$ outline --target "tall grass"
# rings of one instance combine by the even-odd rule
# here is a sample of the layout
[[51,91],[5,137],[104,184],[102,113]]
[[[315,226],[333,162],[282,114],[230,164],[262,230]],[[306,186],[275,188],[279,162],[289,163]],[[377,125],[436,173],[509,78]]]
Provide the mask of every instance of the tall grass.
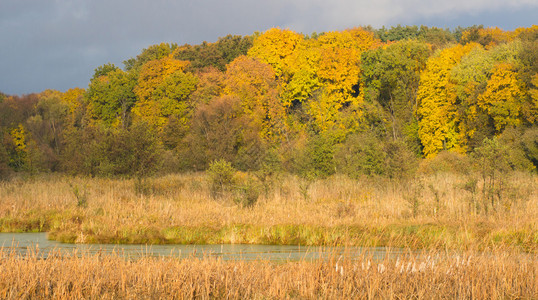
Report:
[[[164,176],[147,180],[141,193],[135,180],[87,178],[55,176],[13,180],[9,182],[0,182],[0,232],[48,231],[51,239],[67,242],[94,243],[252,243],[275,244],[384,246],[422,248],[483,249],[502,245],[533,252],[538,249],[538,179],[535,175],[515,173],[506,175],[502,199],[493,207],[483,208],[488,203],[481,200],[481,183],[472,177],[438,174],[407,181],[390,180],[381,178],[375,179],[352,180],[342,175],[312,182],[305,191],[299,178],[292,176],[283,176],[277,179],[267,193],[262,193],[255,205],[247,208],[237,205],[231,200],[216,199],[212,197],[209,182],[203,173]],[[469,188],[469,182],[474,183],[474,188]]]
[[280,263],[273,263],[261,260],[251,262],[227,261],[211,258],[199,259],[195,258],[183,259],[145,257],[137,260],[130,260],[116,256],[86,255],[54,255],[42,260],[37,252],[24,257],[2,250],[0,254],[0,299],[29,299],[52,298],[87,299],[91,298],[120,299],[128,298],[145,299],[221,298],[232,299],[284,299],[289,298],[312,299],[504,299],[535,299],[538,294],[538,261],[536,257],[497,250],[488,254],[470,252],[454,255],[436,251],[427,251],[421,255],[376,261],[366,255],[352,260],[334,254],[328,259]]

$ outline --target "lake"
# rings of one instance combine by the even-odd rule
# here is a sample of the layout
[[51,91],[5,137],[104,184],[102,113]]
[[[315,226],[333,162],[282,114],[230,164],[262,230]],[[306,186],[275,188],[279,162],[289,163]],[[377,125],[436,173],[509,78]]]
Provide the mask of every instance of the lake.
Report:
[[410,254],[408,250],[379,247],[364,248],[360,247],[327,247],[280,245],[261,245],[239,244],[205,245],[136,245],[114,244],[66,244],[48,240],[46,233],[0,233],[0,247],[4,248],[4,252],[14,252],[23,256],[29,253],[36,253],[45,258],[52,252],[59,251],[63,253],[80,255],[87,254],[98,254],[119,255],[129,258],[137,258],[149,256],[156,257],[176,257],[181,258],[194,257],[201,258],[208,257],[221,258],[225,260],[253,260],[260,259],[274,261],[286,261],[311,260],[325,258],[335,254],[350,257],[368,256],[375,260],[381,260],[388,256],[397,256]]

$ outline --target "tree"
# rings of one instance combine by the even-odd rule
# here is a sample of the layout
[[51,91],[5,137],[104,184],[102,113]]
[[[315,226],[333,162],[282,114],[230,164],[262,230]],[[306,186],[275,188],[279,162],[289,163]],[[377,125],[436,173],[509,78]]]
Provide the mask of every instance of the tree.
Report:
[[528,105],[524,106],[522,111],[530,123],[535,123],[538,119],[538,73],[532,77],[530,90],[529,91],[529,98],[531,98],[527,101]]
[[131,58],[123,62],[125,66],[125,71],[138,71],[142,66],[151,61],[155,60],[159,60],[171,55],[178,46],[175,44],[162,43],[160,44],[153,45],[145,49],[143,49],[141,53],[135,58]]
[[112,72],[119,70],[121,69],[111,63],[109,63],[98,67],[94,70],[94,74],[91,80],[97,79],[98,78],[102,76],[105,76]]
[[76,174],[84,174],[94,176],[120,176],[141,178],[149,176],[157,172],[162,165],[163,149],[156,132],[147,124],[140,122],[134,122],[129,128],[109,128],[91,125],[69,132],[66,149],[62,157],[62,166],[64,170]]
[[377,42],[372,33],[359,28],[338,32],[329,32],[319,37],[317,41],[320,53],[316,75],[321,85],[321,92],[319,97],[309,103],[310,112],[316,129],[323,131],[337,129],[343,134],[354,131],[358,126],[358,122],[362,113],[360,109],[363,101],[363,96],[360,92],[361,83],[360,78],[360,58],[362,52],[377,46]]
[[0,181],[1,181],[7,178],[11,172],[11,168],[9,166],[9,155],[7,150],[4,144],[5,144],[4,137],[4,133],[0,131]]
[[275,74],[272,68],[268,65],[256,59],[244,56],[241,56],[229,64],[226,72],[224,93],[234,95],[241,99],[241,106],[244,114],[248,117],[261,128],[260,136],[266,140],[279,140],[281,135],[285,129],[285,109],[277,97],[278,93],[278,85],[275,79]]
[[478,105],[488,113],[493,118],[496,131],[501,132],[507,126],[521,124],[520,113],[524,94],[524,90],[519,81],[512,65],[507,63],[500,63],[493,68],[491,78],[488,80],[485,92],[478,97]]
[[418,134],[422,144],[424,156],[429,157],[433,156],[443,149],[452,149],[463,151],[464,146],[460,132],[457,131],[457,121],[456,92],[454,84],[451,80],[451,70],[460,61],[463,56],[474,48],[477,44],[469,44],[465,46],[458,45],[444,50],[429,59],[426,66],[426,69],[422,72],[417,97],[419,105],[417,112],[419,119],[419,130]]
[[191,96],[192,101],[196,105],[209,103],[211,99],[220,97],[223,93],[224,88],[225,84],[225,77],[224,73],[213,67],[209,67],[199,72],[196,75],[198,79],[198,83],[196,89]]
[[[259,130],[247,117],[242,114],[241,100],[236,96],[225,95],[214,99],[207,104],[203,104],[198,107],[192,119],[189,134],[185,139],[185,144],[189,146],[178,150],[185,159],[189,161],[190,167],[198,170],[202,170],[207,168],[210,162],[221,159],[231,162],[235,166],[239,167],[239,160],[243,160],[242,165],[252,165],[251,161],[258,159],[263,156],[260,152],[261,150],[261,142],[258,134]],[[246,156],[241,159],[240,154]]]
[[469,150],[481,145],[483,139],[487,137],[491,138],[496,131],[494,122],[484,107],[478,104],[480,95],[484,93],[488,81],[491,76],[491,72],[496,64],[505,63],[517,65],[519,49],[522,44],[518,41],[502,44],[488,50],[480,46],[472,49],[469,53],[462,57],[460,63],[453,68],[451,72],[451,79],[455,86],[457,96],[456,103],[458,110],[458,116],[457,126],[463,141]]
[[182,115],[181,118],[189,114],[184,109],[190,105],[187,102],[189,96],[195,89],[197,82],[196,77],[190,73],[184,73],[183,71],[189,62],[180,61],[169,56],[162,59],[148,62],[141,69],[137,84],[134,90],[139,99],[134,106],[132,110],[136,118],[147,123],[160,131],[166,123],[169,116],[174,115]]
[[427,60],[431,53],[430,47],[426,43],[410,40],[397,42],[386,47],[363,52],[361,65],[364,84],[364,93],[367,101],[376,101],[380,103],[389,117],[392,131],[392,138],[395,139],[405,132],[410,139],[416,138],[417,133],[409,131],[416,122],[417,102],[417,92],[419,87],[420,73],[424,70]]
[[227,63],[228,64],[241,55],[246,55],[252,44],[252,38],[248,36],[243,37],[234,35],[228,35],[218,39],[218,41],[214,43],[203,42],[202,44],[192,46],[187,44],[177,48],[174,52],[174,58],[181,60],[190,61],[189,70],[195,71],[202,70],[208,67],[213,67],[225,72]]
[[271,65],[277,77],[281,77],[285,72],[291,56],[299,47],[304,39],[303,36],[290,30],[284,30],[276,28],[272,28],[261,35],[254,39],[252,47],[248,50],[248,56],[255,57],[268,64]]
[[19,126],[19,124],[24,124],[28,118],[35,114],[35,109],[38,102],[39,98],[37,94],[28,94],[30,95],[16,96],[10,96],[5,99],[0,105],[0,127],[11,129]]
[[371,32],[359,28],[338,32],[328,32],[315,39],[304,40],[288,58],[287,69],[281,98],[284,105],[294,111],[294,106],[305,107],[315,131],[332,131],[338,128],[341,135],[354,130],[358,125],[358,121],[361,115],[360,108],[362,101],[362,97],[360,93],[360,53],[378,45],[378,40],[376,40]]
[[132,108],[137,101],[137,97],[133,91],[137,82],[135,73],[129,72],[125,72],[119,69],[112,70],[102,75],[98,68],[95,75],[92,79],[86,92],[86,98],[89,104],[89,112],[92,118],[109,126],[121,126],[126,127],[129,122],[130,113]]
[[472,27],[467,30],[463,32],[461,38],[460,43],[464,45],[471,42],[479,43],[487,49],[492,48],[499,44],[509,42],[513,40],[515,36],[514,32],[505,31],[497,27],[488,28],[478,27]]
[[336,164],[334,156],[335,154],[336,142],[332,135],[327,133],[322,133],[311,137],[310,137],[299,155],[296,168],[299,175],[305,179],[310,180],[317,178],[324,178],[333,174],[336,172]]
[[63,92],[48,90],[39,94],[40,100],[36,107],[36,115],[28,119],[27,123],[34,138],[42,144],[44,144],[53,149],[55,154],[60,154],[61,149],[62,140],[61,142],[63,128],[67,122],[67,118],[69,111],[69,105],[62,100]]

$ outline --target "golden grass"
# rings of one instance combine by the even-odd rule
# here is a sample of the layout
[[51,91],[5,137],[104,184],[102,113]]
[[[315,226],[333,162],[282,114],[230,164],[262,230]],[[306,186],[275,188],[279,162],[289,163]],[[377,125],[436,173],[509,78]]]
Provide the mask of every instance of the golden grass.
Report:
[[0,298],[5,299],[150,299],[220,298],[233,299],[285,299],[289,298],[310,299],[536,299],[538,292],[538,260],[533,256],[498,250],[485,254],[467,252],[457,255],[434,251],[428,251],[419,256],[378,261],[365,256],[350,260],[336,255],[324,260],[275,263],[259,260],[251,262],[235,261],[225,261],[209,258],[202,259],[146,258],[131,260],[115,256],[85,255],[78,256],[57,254],[42,260],[36,253],[23,257],[0,250]]
[[[226,200],[215,200],[210,197],[206,176],[202,173],[170,175],[152,179],[149,187],[150,193],[141,196],[135,192],[135,180],[122,179],[77,178],[65,176],[53,176],[14,180],[0,183],[0,232],[25,231],[50,231],[49,237],[60,241],[88,243],[240,243],[331,245],[383,246],[422,248],[484,249],[501,245],[534,252],[538,249],[538,179],[536,175],[517,173],[507,175],[502,199],[486,213],[483,209],[476,211],[476,204],[482,205],[479,189],[472,202],[472,194],[461,187],[470,179],[464,176],[440,174],[405,182],[385,179],[352,180],[341,175],[317,181],[309,186],[306,199],[301,193],[301,187],[305,186],[298,177],[284,176],[276,181],[269,193],[261,197],[255,207],[244,209]],[[76,205],[82,200],[88,205]]]

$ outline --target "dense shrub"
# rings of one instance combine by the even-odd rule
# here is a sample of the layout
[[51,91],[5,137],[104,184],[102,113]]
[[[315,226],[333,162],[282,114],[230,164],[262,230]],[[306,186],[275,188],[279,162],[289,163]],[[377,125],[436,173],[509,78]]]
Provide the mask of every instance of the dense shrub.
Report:
[[499,143],[506,149],[506,158],[507,162],[511,167],[513,169],[526,171],[535,170],[538,165],[538,127],[519,129],[511,127],[506,129],[499,137]]
[[216,160],[211,162],[207,171],[209,180],[210,191],[212,198],[220,198],[224,197],[227,193],[231,191],[234,183],[234,175],[236,171],[232,164],[224,159]]
[[324,178],[335,173],[336,169],[336,163],[334,158],[335,148],[335,143],[333,138],[328,134],[320,134],[310,137],[303,149],[298,149],[299,153],[295,163],[295,170],[301,177],[308,178]]
[[415,173],[418,166],[419,159],[418,158],[413,150],[411,150],[403,140],[397,140],[393,141],[389,141],[384,143],[385,162],[386,175],[392,178],[412,177]]
[[0,180],[2,180],[7,179],[10,173],[11,173],[11,169],[8,164],[9,162],[9,157],[7,152],[3,144],[0,143]]
[[151,175],[158,171],[161,167],[163,163],[163,151],[162,146],[159,142],[156,134],[146,123],[134,123],[130,128],[120,129],[106,129],[90,126],[77,132],[72,135],[63,158],[63,165],[65,169],[75,173],[104,176],[126,176],[143,177]]
[[353,178],[357,178],[363,175],[371,176],[376,175],[384,175],[387,171],[385,163],[387,156],[380,141],[374,134],[368,132],[366,133],[354,134],[347,139],[345,143],[340,146],[336,154],[336,159],[339,171]]
[[385,140],[370,132],[365,132],[352,135],[339,147],[335,155],[339,172],[346,174],[353,178],[358,178],[362,176],[385,176],[393,178],[398,178],[412,176],[415,172],[418,160],[415,154],[409,148],[403,140]]
[[233,192],[233,199],[234,203],[241,207],[247,208],[255,205],[260,195],[261,191],[261,186],[257,180],[253,177],[248,174],[244,173],[237,173],[234,179]]
[[471,171],[471,166],[469,158],[465,155],[454,151],[440,151],[435,157],[431,158],[427,158],[422,160],[419,165],[418,172],[422,174],[447,173],[458,173],[465,174]]

